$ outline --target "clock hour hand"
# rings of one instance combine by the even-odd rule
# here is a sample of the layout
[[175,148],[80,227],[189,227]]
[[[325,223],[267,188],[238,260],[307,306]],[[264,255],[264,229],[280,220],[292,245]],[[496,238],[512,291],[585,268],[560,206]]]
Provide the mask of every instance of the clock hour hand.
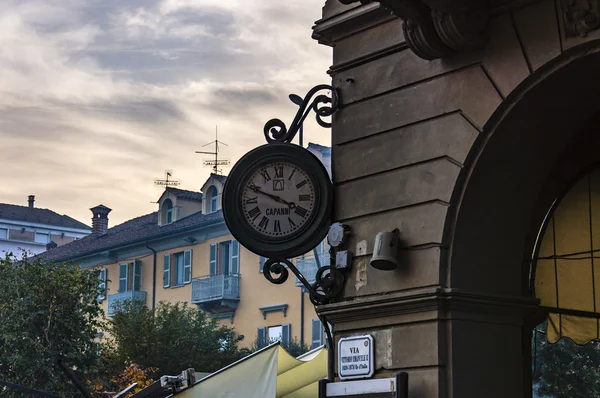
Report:
[[257,193],[260,193],[271,198],[272,199],[278,202],[288,205],[292,209],[296,207],[294,203],[286,201],[280,197],[276,195],[270,194],[261,190],[260,188],[253,184],[249,186],[251,190]]

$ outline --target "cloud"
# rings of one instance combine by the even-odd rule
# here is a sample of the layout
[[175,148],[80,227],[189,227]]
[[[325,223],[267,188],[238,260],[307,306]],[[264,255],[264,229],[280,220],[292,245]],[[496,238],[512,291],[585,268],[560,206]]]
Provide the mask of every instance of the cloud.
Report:
[[[311,26],[320,16],[323,0],[283,3],[273,0],[4,0],[0,5],[0,138],[3,147],[2,202],[23,203],[29,194],[36,194],[36,203],[85,221],[89,220],[89,208],[102,202],[112,208],[111,225],[156,209],[152,202],[161,193],[152,180],[161,177],[165,169],[173,170],[185,189],[199,189],[211,170],[202,166],[203,157],[193,152],[214,139],[215,125],[219,125],[219,139],[227,143],[222,155],[235,160],[254,147],[264,143],[262,128],[267,120],[276,117],[290,123],[297,108],[286,98],[291,91],[303,96],[313,85],[330,81],[326,73],[330,60],[330,50],[311,40]],[[327,131],[312,132],[314,123],[307,122],[306,136],[329,145]]]

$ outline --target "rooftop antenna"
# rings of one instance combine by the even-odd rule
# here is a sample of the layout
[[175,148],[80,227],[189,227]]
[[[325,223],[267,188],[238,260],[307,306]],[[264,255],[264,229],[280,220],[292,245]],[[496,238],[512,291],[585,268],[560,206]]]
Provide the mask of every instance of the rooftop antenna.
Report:
[[214,159],[205,159],[203,162],[205,166],[210,166],[213,170],[213,174],[220,174],[221,170],[218,166],[226,166],[230,164],[230,159],[224,158],[219,158],[219,143],[226,146],[228,145],[218,140],[218,126],[216,126],[215,133],[215,140],[207,144],[203,145],[203,147],[214,144],[215,146],[215,152],[199,151],[195,151],[195,153],[207,154],[214,155]]
[[155,185],[159,186],[163,186],[170,187],[179,186],[180,182],[181,181],[175,180],[171,180],[170,177],[172,177],[173,172],[168,170],[166,171],[165,172],[165,177],[167,177],[163,180],[159,179],[155,180]]

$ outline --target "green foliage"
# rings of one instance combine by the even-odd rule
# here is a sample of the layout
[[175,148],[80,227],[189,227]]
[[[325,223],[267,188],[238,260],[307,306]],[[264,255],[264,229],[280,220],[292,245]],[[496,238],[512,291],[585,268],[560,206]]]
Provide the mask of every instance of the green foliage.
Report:
[[188,368],[193,368],[199,372],[213,372],[241,358],[250,352],[246,349],[240,349],[237,345],[244,337],[237,336],[231,328],[218,325],[217,321],[202,311],[185,303],[172,303],[159,302],[154,312],[138,301],[125,300],[117,308],[109,329],[113,340],[114,350],[112,354],[115,362],[119,364],[131,361],[144,367],[157,369],[154,376],[175,375]]
[[[592,342],[580,347],[566,337],[554,344],[547,343],[544,333],[534,333],[532,344],[532,358],[534,362],[534,371],[533,380],[537,390],[536,393],[540,396],[546,395],[557,398],[587,398],[600,396],[600,351],[598,342]],[[541,324],[537,330],[545,329]]]
[[[8,255],[0,261],[0,379],[47,392],[53,392],[62,396],[69,396],[75,391],[73,386],[56,364],[59,358],[77,370],[77,374],[88,376],[96,374],[99,370],[99,360],[92,344],[98,330],[102,328],[102,310],[96,299],[99,293],[97,276],[93,272],[68,264],[44,264],[38,259],[32,259],[25,256],[18,263],[14,257]],[[6,390],[1,392],[2,397],[21,396],[13,390]]]
[[[290,340],[288,344],[281,344],[286,350],[288,353],[294,357],[297,357],[311,350],[306,344],[301,344],[298,338],[294,336],[294,338]],[[250,349],[251,353],[265,347],[259,345],[258,339],[256,339],[251,346]],[[278,341],[277,339],[273,339],[269,341],[269,344],[272,344]]]

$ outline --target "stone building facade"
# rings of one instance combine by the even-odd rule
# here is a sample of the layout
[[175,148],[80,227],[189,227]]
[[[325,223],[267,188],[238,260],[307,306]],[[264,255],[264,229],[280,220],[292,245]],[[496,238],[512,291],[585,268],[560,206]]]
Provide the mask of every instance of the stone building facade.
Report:
[[[599,161],[597,121],[599,115],[600,25],[597,0],[493,0],[487,1],[409,0],[326,0],[322,17],[313,27],[313,38],[333,49],[333,63],[329,72],[343,104],[332,119],[332,170],[335,189],[334,219],[352,226],[351,248],[355,257],[342,300],[317,308],[333,326],[335,338],[370,333],[376,339],[376,377],[388,377],[399,371],[410,372],[410,398],[439,397],[531,397],[531,330],[551,311],[541,307],[532,288],[538,237],[554,204],[580,174]],[[369,266],[376,233],[399,228],[402,245],[398,270],[382,271]]]

